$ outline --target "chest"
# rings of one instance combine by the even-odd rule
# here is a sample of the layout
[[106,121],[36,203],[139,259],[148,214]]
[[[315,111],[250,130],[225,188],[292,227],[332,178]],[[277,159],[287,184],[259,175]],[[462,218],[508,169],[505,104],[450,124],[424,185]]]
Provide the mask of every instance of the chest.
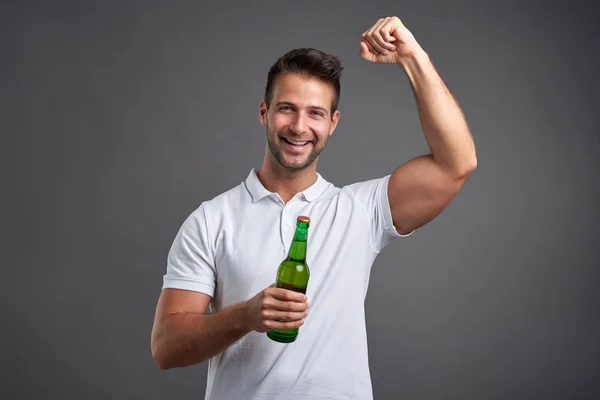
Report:
[[369,238],[369,223],[361,209],[351,204],[346,204],[335,197],[329,200],[314,203],[304,202],[290,202],[284,206],[280,206],[266,202],[256,204],[243,210],[237,210],[236,215],[224,216],[231,223],[224,223],[216,238],[216,258],[217,280],[214,302],[218,309],[247,300],[275,282],[276,274],[279,265],[287,256],[295,233],[297,217],[301,215],[310,217],[311,223],[308,231],[307,252],[307,262],[310,272],[310,277],[307,293],[309,299],[325,289],[330,293],[339,290],[365,291],[371,265],[375,256],[371,250]]

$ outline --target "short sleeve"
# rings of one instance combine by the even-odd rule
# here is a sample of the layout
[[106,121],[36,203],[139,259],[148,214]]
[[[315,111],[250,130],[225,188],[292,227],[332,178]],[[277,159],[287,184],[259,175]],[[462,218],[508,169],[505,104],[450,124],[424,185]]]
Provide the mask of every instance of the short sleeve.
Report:
[[209,231],[203,204],[189,215],[180,228],[168,253],[166,273],[163,278],[163,289],[170,288],[189,290],[203,293],[212,297],[214,294],[216,278],[216,271]]
[[399,234],[394,226],[388,196],[388,185],[391,174],[383,177],[362,182],[352,184],[345,187],[351,194],[355,201],[359,202],[365,211],[367,217],[370,222],[370,235],[373,248],[378,252],[384,248],[395,239],[401,237],[406,237],[412,234],[414,231],[408,233],[403,235]]

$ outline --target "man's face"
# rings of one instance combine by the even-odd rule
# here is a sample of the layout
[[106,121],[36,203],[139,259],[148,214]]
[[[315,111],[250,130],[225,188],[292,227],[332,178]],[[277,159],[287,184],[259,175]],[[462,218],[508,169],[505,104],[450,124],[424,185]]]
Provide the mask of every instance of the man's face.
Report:
[[329,138],[333,133],[339,119],[339,110],[331,116],[331,106],[334,94],[333,86],[316,78],[295,74],[282,74],[276,80],[273,90],[272,101],[267,111],[265,100],[261,102],[259,115],[261,124],[266,126],[268,146],[273,158],[282,166],[288,170],[295,171],[302,170],[314,162],[325,147]]

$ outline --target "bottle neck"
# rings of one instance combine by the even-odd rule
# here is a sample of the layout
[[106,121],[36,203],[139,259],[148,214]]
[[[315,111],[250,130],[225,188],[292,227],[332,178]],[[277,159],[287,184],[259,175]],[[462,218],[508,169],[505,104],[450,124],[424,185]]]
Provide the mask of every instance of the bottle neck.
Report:
[[306,259],[306,255],[308,232],[308,224],[301,222],[297,222],[297,225],[294,237],[289,251],[288,260],[300,261],[304,262]]

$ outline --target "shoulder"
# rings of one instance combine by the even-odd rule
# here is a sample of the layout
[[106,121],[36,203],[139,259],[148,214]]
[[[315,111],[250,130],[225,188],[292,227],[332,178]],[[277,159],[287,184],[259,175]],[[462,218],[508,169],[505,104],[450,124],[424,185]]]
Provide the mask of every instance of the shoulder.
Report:
[[242,201],[247,200],[243,197],[248,197],[244,181],[238,185],[224,192],[217,195],[210,199],[206,200],[202,203],[206,209],[215,210],[221,209],[226,206],[232,206],[238,204]]
[[361,181],[356,182],[345,185],[341,187],[341,190],[352,194],[361,191],[368,190],[372,190],[379,186],[380,186],[388,181],[391,175],[392,174],[390,174],[383,176]]
[[363,202],[363,203],[376,198],[387,193],[387,185],[391,174],[389,174],[384,176],[356,182],[345,185],[340,188],[340,193],[350,197],[355,201]]
[[243,201],[247,201],[248,195],[244,180],[237,185],[211,198],[206,199],[201,202],[198,208],[203,210],[203,212],[211,212],[209,213],[217,212],[224,209],[224,207],[228,207],[235,206]]
[[338,186],[328,181],[329,186],[325,192],[320,196],[319,201],[344,200],[352,202],[365,202],[370,198],[374,198],[383,194],[381,189],[387,189],[387,184],[391,175],[391,174],[361,181],[357,181]]
[[236,186],[211,198],[203,200],[188,216],[188,221],[206,225],[209,230],[211,227],[211,220],[216,221],[225,214],[228,214],[226,210],[236,209],[243,200],[244,202],[244,195],[246,192],[243,182]]

